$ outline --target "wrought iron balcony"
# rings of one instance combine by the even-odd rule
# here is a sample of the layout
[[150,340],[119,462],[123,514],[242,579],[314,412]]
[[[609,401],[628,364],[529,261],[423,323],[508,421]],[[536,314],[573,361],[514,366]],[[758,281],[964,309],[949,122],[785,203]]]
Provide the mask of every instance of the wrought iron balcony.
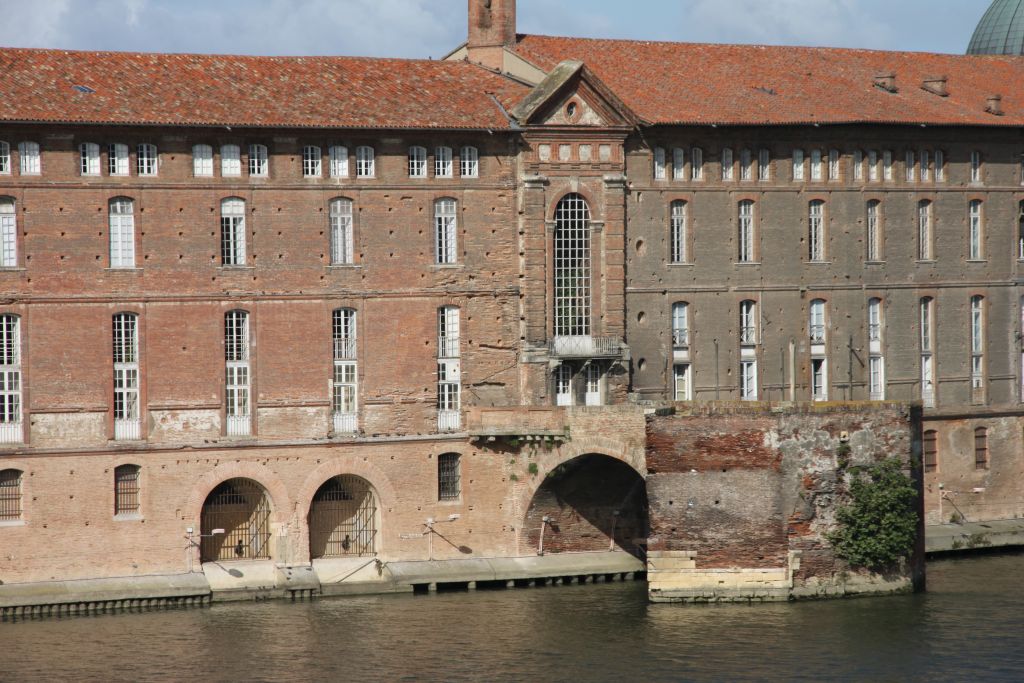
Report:
[[626,347],[622,339],[615,337],[574,336],[559,336],[551,339],[549,343],[549,355],[554,358],[618,358],[622,356]]

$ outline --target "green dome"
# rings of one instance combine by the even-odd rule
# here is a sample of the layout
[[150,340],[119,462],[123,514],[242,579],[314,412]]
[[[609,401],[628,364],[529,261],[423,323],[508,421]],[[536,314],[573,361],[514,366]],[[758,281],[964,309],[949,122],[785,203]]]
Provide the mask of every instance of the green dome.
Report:
[[1024,0],[995,0],[980,21],[970,42],[967,54],[983,54],[1024,55]]

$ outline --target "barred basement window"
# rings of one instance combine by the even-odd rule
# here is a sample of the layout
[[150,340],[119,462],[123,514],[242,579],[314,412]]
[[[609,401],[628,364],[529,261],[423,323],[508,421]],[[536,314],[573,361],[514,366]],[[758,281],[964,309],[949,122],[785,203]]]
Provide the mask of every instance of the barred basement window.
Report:
[[436,264],[453,264],[457,262],[457,221],[456,200],[449,198],[443,198],[435,201],[435,248]]
[[670,255],[672,263],[685,263],[687,259],[687,205],[685,201],[678,200],[672,202],[670,206]]
[[158,174],[158,153],[156,145],[147,143],[138,144],[137,151],[137,173],[141,176],[154,176]]
[[770,157],[770,150],[763,148],[759,150],[758,160],[758,181],[769,181],[771,176]]
[[22,410],[20,317],[10,314],[0,315],[0,443],[21,443],[23,439]]
[[244,200],[240,198],[227,198],[221,201],[221,230],[222,266],[234,266],[245,265],[246,261],[245,206]]
[[193,146],[192,154],[193,156],[193,173],[195,177],[213,177],[213,149],[211,145],[203,144],[198,144]]
[[110,268],[135,268],[135,241],[134,204],[132,199],[122,197],[110,200],[109,205]]
[[463,146],[460,151],[460,175],[464,178],[479,178],[479,157],[478,148],[471,146]]
[[329,213],[330,217],[331,263],[335,265],[353,264],[353,201],[346,198],[338,198],[331,201]]
[[38,143],[34,142],[23,142],[19,144],[20,172],[23,175],[39,175],[41,172],[41,162],[40,147]]
[[80,154],[80,173],[84,176],[96,176],[100,175],[100,159],[99,144],[86,142],[80,144],[79,150]]
[[925,297],[920,300],[920,319],[919,323],[920,331],[921,381],[921,399],[925,406],[931,408],[935,407],[935,372],[933,355],[934,351],[934,300],[929,297]]
[[10,268],[18,266],[17,253],[17,225],[14,199],[7,197],[0,197],[0,267]]
[[349,175],[349,157],[347,146],[334,145],[329,148],[329,161],[330,165],[329,172],[331,178],[347,178]]
[[691,151],[691,179],[694,181],[702,181],[704,176],[703,173],[703,150],[698,147],[693,147]]
[[237,177],[241,176],[241,151],[239,146],[234,144],[226,144],[221,146],[221,175],[224,177]]
[[559,201],[555,214],[554,255],[554,333],[555,337],[572,336],[590,336],[591,294],[590,211],[586,201],[580,194],[568,194]]
[[688,401],[692,400],[691,365],[688,363],[678,363],[673,366],[673,396],[675,401]]
[[128,176],[130,160],[129,155],[129,148],[127,144],[117,143],[108,144],[108,171],[111,176]]
[[0,521],[17,521],[22,519],[22,480],[23,474],[20,470],[12,469],[0,470]]
[[654,180],[666,180],[666,152],[664,148],[660,147],[655,147],[653,151],[653,176]]
[[823,178],[822,153],[821,149],[811,149],[811,181],[821,181]]
[[269,163],[268,150],[266,146],[261,144],[250,144],[248,149],[249,155],[249,175],[256,177],[264,177],[268,176],[269,170]]
[[918,238],[919,246],[918,256],[919,260],[925,261],[933,259],[933,229],[932,202],[925,200],[921,200],[918,205],[918,221],[919,233]]
[[685,157],[685,150],[682,148],[674,148],[672,157],[673,179],[676,180],[686,180]]
[[878,200],[871,200],[867,202],[866,239],[866,244],[867,250],[866,259],[873,262],[882,260],[881,213],[881,202]]
[[723,148],[721,159],[722,181],[732,181],[734,178],[734,159],[733,150],[730,148]]
[[356,149],[356,176],[362,178],[371,178],[375,176],[375,153],[373,148],[369,146],[358,146]]
[[673,304],[672,309],[672,340],[674,348],[687,348],[689,344],[688,307],[688,302],[678,302]]
[[928,430],[923,432],[922,437],[922,450],[925,473],[936,472],[938,469],[938,461],[937,432],[934,430]]
[[410,178],[427,178],[427,149],[421,146],[411,146],[408,152],[408,172]]
[[805,178],[805,170],[804,151],[801,149],[794,149],[792,153],[792,176],[794,181],[803,181]]
[[980,296],[972,296],[970,303],[971,327],[971,385],[975,393],[974,402],[980,402],[978,391],[983,389],[985,385],[985,329],[984,298]]
[[809,236],[808,240],[809,248],[809,260],[814,261],[825,261],[825,244],[824,201],[820,200],[815,200],[810,202],[809,207]]
[[114,440],[137,440],[141,438],[139,381],[138,315],[131,313],[120,313],[113,316],[114,417]]
[[745,300],[740,303],[740,341],[741,345],[756,345],[758,342],[758,326],[757,305],[755,301],[751,300]]
[[755,262],[755,243],[754,202],[751,200],[744,200],[739,202],[738,207],[738,258],[739,262]]
[[116,467],[114,473],[115,508],[114,512],[115,516],[126,515],[137,515],[140,511],[140,466],[128,464]]
[[333,311],[332,320],[333,354],[332,403],[333,426],[335,433],[354,433],[358,430],[357,406],[358,386],[356,311],[346,308]]
[[981,260],[983,257],[983,236],[982,203],[980,200],[972,200],[969,204],[969,260]]
[[308,145],[303,147],[303,177],[318,177],[322,176],[322,161],[321,148],[317,146]]
[[745,148],[740,151],[740,181],[750,181],[753,179],[752,168],[752,154],[750,149]]
[[[221,483],[207,497],[201,510],[201,561],[208,562],[260,559],[270,559],[270,541],[272,532],[270,525],[271,509],[269,499],[264,489],[254,480],[242,478],[234,478]],[[217,536],[212,533],[214,529],[224,529],[226,533]]]
[[438,146],[435,151],[435,177],[444,178],[453,178],[453,153],[451,147],[443,146]]
[[438,456],[438,500],[443,501],[459,500],[461,493],[461,486],[460,455],[455,453],[446,453]]
[[972,151],[970,161],[971,166],[970,175],[970,181],[973,183],[982,183],[982,156],[980,151]]
[[236,310],[228,312],[225,316],[226,404],[227,434],[234,436],[249,435],[251,431],[250,394],[250,384],[249,317],[247,312]]
[[4,141],[0,141],[0,174],[11,174],[11,167],[10,144]]
[[987,439],[987,428],[983,427],[975,428],[974,437],[975,463],[976,469],[989,469],[989,457]]
[[458,307],[445,306],[438,309],[438,427],[440,431],[456,431],[461,425],[461,375],[460,346],[460,311]]

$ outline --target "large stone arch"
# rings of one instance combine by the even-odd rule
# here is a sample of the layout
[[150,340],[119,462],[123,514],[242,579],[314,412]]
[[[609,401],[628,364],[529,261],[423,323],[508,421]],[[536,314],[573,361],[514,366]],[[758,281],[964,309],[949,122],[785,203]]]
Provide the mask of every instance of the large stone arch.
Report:
[[275,473],[264,465],[254,462],[233,462],[220,463],[199,478],[193,487],[186,509],[189,523],[198,530],[203,505],[211,492],[222,482],[236,478],[251,479],[262,486],[270,500],[272,525],[287,525],[293,513],[294,506],[283,483]]

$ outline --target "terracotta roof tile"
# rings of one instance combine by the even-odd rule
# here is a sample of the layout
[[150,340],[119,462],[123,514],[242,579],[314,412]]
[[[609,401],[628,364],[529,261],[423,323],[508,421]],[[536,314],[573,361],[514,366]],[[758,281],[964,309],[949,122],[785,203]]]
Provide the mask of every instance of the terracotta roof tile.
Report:
[[[494,97],[506,104],[524,97],[529,88],[465,62],[329,57],[270,57],[65,51],[61,50],[0,49],[0,120],[7,121],[344,128],[508,129],[509,123]],[[90,87],[94,93],[79,92],[74,85]]]
[[[676,43],[584,39],[520,35],[515,51],[542,69],[549,70],[563,60],[581,60],[642,119],[653,124],[685,123],[692,124],[751,125],[878,123],[1007,126],[1024,126],[1024,57],[974,56],[844,49]],[[921,89],[925,77],[947,75],[949,96],[944,98]],[[874,86],[874,75],[895,72],[898,92],[894,94]],[[1003,117],[986,113],[987,97],[1002,94]]]

